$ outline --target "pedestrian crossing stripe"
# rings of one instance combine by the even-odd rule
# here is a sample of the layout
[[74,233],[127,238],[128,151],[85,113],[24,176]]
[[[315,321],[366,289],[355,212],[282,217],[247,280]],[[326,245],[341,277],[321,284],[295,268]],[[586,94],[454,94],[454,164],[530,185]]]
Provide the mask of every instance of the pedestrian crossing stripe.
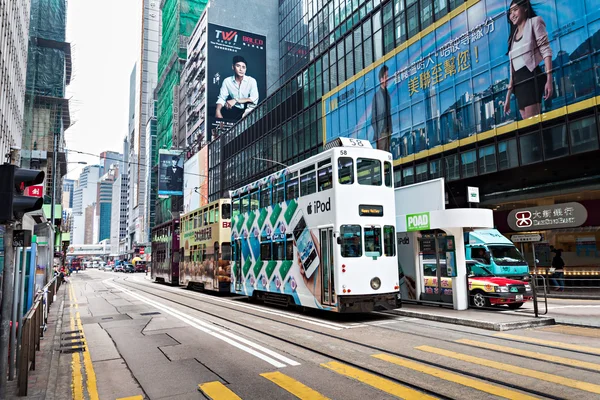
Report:
[[269,380],[295,396],[302,400],[330,400],[318,392],[296,380],[280,372],[261,373],[261,376]]
[[424,345],[415,348],[418,350],[451,358],[458,360],[472,363],[507,372],[553,383],[593,393],[600,394],[600,385],[593,384],[547,373],[524,368],[512,365],[455,352]]
[[219,381],[215,381],[197,385],[200,391],[204,394],[210,399],[215,400],[242,400],[237,395]]
[[600,355],[600,348],[591,347],[553,341],[521,336],[514,335],[508,334],[500,333],[493,336],[519,341],[536,344],[570,350]]
[[540,353],[514,348],[503,346],[467,339],[462,339],[455,341],[459,343],[477,347],[496,351],[515,355],[522,356],[569,366],[574,367],[583,368],[596,371],[600,371],[600,364],[582,361],[568,358]]
[[127,397],[121,398],[116,399],[118,400],[143,400],[143,396],[139,395],[134,396]]
[[342,363],[333,361],[331,362],[321,364],[321,366],[339,374],[358,381],[368,385],[391,395],[401,398],[415,400],[430,400],[436,398],[402,385],[350,366]]
[[502,387],[479,381],[475,379],[465,377],[458,374],[444,371],[438,368],[431,367],[426,365],[386,354],[377,354],[372,357],[403,367],[411,369],[415,371],[427,374],[438,378],[465,386],[500,397],[508,399],[516,399],[531,400],[538,398],[529,396],[517,391],[502,388]]

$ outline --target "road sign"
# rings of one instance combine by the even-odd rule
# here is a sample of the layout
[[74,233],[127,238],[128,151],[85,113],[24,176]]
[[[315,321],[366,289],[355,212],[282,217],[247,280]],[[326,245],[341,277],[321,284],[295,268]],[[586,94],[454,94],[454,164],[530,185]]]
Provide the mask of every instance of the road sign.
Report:
[[542,238],[541,234],[519,234],[517,235],[512,235],[511,237],[511,241],[515,243],[537,242],[541,242]]

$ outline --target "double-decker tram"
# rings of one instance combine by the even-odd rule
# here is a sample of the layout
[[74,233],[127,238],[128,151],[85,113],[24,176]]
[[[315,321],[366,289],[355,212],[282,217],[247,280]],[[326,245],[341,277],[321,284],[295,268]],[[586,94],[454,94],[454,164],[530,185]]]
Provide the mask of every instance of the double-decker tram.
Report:
[[181,218],[183,266],[180,273],[180,284],[195,289],[219,292],[229,292],[231,284],[231,203],[229,199],[219,199],[184,215]]
[[289,304],[338,312],[368,312],[379,306],[386,308],[396,307],[399,282],[395,237],[395,208],[393,182],[392,154],[374,148],[366,141],[344,138],[340,138],[326,145],[326,151],[231,192],[232,210],[232,238],[234,257],[232,268],[232,292],[249,296],[278,304]]
[[179,275],[180,253],[179,249],[180,239],[180,222],[178,218],[154,227],[151,232],[152,246],[151,276],[153,280],[174,285],[179,285]]

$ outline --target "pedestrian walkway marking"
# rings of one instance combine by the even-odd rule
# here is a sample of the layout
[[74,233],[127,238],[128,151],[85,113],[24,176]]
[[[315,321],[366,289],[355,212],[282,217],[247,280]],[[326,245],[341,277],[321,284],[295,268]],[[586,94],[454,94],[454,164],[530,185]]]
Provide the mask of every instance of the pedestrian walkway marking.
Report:
[[444,356],[458,360],[472,363],[507,372],[553,383],[593,393],[600,394],[600,385],[593,384],[551,374],[533,370],[499,362],[471,356],[464,354],[424,345],[416,347],[416,349],[427,352]]
[[300,399],[305,400],[330,400],[318,392],[296,380],[280,372],[261,373],[261,376],[269,380]]
[[378,359],[388,362],[442,379],[448,381],[454,382],[464,386],[470,387],[496,396],[508,399],[525,399],[532,400],[538,398],[529,396],[519,392],[507,389],[494,385],[446,371],[419,363],[386,354],[378,354],[372,356]]
[[134,396],[119,398],[115,400],[143,400],[143,396],[139,395],[135,396]]
[[519,341],[542,345],[560,348],[570,350],[595,354],[600,356],[600,348],[576,345],[574,344],[546,340],[528,337],[514,335],[508,334],[500,333],[493,336]]
[[455,341],[460,343],[485,349],[493,350],[505,353],[528,357],[541,360],[565,365],[575,367],[583,368],[598,371],[600,371],[600,364],[582,361],[568,358],[540,353],[514,348],[503,346],[467,339],[462,339]]
[[538,329],[545,331],[561,333],[565,334],[581,336],[596,338],[600,338],[600,329],[584,327],[563,325],[553,325],[555,326],[550,326]]
[[242,399],[238,396],[219,381],[215,381],[197,385],[200,391],[206,395],[209,398],[213,400],[240,400]]
[[401,398],[415,400],[425,400],[434,399],[436,398],[418,391],[396,383],[389,380],[347,365],[339,362],[332,361],[332,362],[320,364],[324,367],[346,377],[357,380],[363,383],[389,394]]

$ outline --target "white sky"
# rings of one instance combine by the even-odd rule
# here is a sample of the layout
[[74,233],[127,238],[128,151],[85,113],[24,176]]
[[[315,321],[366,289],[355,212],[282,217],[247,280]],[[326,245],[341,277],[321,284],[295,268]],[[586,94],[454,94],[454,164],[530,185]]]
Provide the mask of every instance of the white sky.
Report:
[[[71,84],[67,89],[67,95],[70,99],[70,107],[73,126],[65,132],[67,149],[82,151],[98,155],[103,151],[111,150],[121,153],[128,128],[128,119],[130,74],[140,55],[142,0],[104,0],[100,1],[78,0],[70,0],[68,4],[67,25],[67,41],[71,42],[73,57],[73,78]],[[89,165],[98,163],[98,157],[68,153],[68,162],[86,161]],[[84,165],[68,164],[68,178],[77,179]]]

